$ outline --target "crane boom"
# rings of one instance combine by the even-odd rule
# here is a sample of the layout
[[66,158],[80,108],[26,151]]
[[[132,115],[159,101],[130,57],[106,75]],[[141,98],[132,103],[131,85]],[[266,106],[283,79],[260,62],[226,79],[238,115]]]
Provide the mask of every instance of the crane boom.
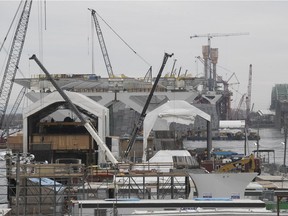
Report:
[[13,82],[15,78],[16,72],[17,71],[21,55],[27,31],[30,14],[32,4],[32,0],[26,0],[19,20],[14,37],[12,43],[8,58],[1,85],[0,90],[0,128],[2,129],[4,125],[3,126],[5,116],[13,85]]
[[210,38],[216,37],[231,36],[247,35],[249,35],[249,33],[248,32],[245,32],[241,33],[214,33],[200,34],[196,34],[189,37],[191,38],[202,37],[206,37],[212,39]]
[[29,59],[35,60],[35,61],[46,75],[50,81],[59,93],[63,98],[69,105],[71,109],[77,116],[86,129],[90,134],[107,157],[115,166],[116,164],[117,166],[118,162],[112,153],[104,142],[97,133],[96,129],[94,128],[92,124],[83,117],[80,112],[77,108],[69,98],[66,94],[58,85],[55,81],[50,74],[38,59],[35,54]]
[[173,56],[173,54],[169,54],[165,53],[161,68],[160,69],[152,87],[148,97],[141,113],[137,123],[134,128],[132,132],[131,137],[129,141],[128,146],[124,154],[124,159],[127,159],[127,157],[133,146],[135,142],[136,136],[141,127],[142,127],[144,119],[146,115],[146,112],[147,110],[157,85],[165,66],[168,59],[168,58]]
[[5,120],[3,123],[3,131],[1,137],[2,138],[6,135],[8,138],[9,134],[9,127],[11,124],[12,120],[13,120],[20,105],[22,101],[26,91],[26,89],[24,86],[20,91],[13,106],[9,115]]
[[88,9],[91,10],[91,14],[93,18],[97,35],[99,42],[102,53],[104,60],[106,68],[108,73],[108,77],[111,78],[115,77],[114,76],[114,75],[111,64],[108,53],[105,43],[102,31],[99,24],[96,14],[96,11],[92,9]]

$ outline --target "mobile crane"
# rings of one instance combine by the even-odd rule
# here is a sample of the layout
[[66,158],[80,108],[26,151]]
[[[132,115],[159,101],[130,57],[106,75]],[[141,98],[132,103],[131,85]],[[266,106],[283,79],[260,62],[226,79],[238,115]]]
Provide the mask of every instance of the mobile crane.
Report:
[[168,58],[173,56],[173,54],[169,54],[165,53],[162,65],[155,80],[148,97],[141,113],[137,123],[136,124],[132,132],[131,137],[129,141],[128,146],[124,154],[124,160],[126,160],[128,155],[132,148],[135,142],[136,137],[138,132],[142,126],[143,124],[144,119],[146,115],[146,112],[147,110],[153,95],[161,76],[162,72],[163,71],[165,66],[168,59]]
[[96,31],[100,45],[102,53],[106,67],[109,79],[110,78],[114,78],[114,75],[112,67],[108,53],[105,43],[102,31],[99,24],[96,14],[96,11],[92,9],[88,9],[91,10],[91,14],[94,20],[95,26]]
[[[30,15],[32,3],[32,0],[26,0],[21,14],[12,43],[7,62],[2,81],[0,88],[0,129],[6,129],[4,124],[4,120],[11,93],[13,85],[13,82],[15,78],[19,63],[24,44]],[[6,126],[7,128],[7,123]]]
[[[105,142],[101,139],[92,123],[85,119],[77,108],[62,89],[61,89],[52,77],[36,56],[35,54],[30,57],[30,60],[34,60],[46,75],[52,84],[62,97],[69,105],[71,109],[77,116],[80,120],[81,122],[90,134],[107,157],[108,160],[116,167],[119,162],[117,160],[107,146]],[[162,65],[159,72],[155,82],[152,88],[145,105],[142,112],[139,120],[138,123],[134,129],[132,137],[129,143],[128,149],[126,151],[126,158],[130,151],[135,141],[136,136],[143,122],[149,104],[161,75],[167,61],[168,57],[170,57],[174,54],[168,55],[170,54],[165,53]]]
[[118,162],[107,146],[102,139],[101,139],[92,123],[85,119],[77,108],[69,98],[66,94],[58,85],[55,81],[50,74],[35,55],[32,55],[32,57],[30,57],[30,60],[34,60],[46,75],[47,77],[55,88],[63,98],[68,104],[73,112],[77,115],[81,122],[96,142],[97,144],[101,149],[110,161],[115,167],[118,163]]

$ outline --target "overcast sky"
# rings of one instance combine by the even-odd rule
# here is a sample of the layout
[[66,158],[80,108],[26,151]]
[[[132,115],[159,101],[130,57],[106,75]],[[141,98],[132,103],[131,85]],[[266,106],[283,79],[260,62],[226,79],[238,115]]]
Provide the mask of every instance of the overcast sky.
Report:
[[[249,65],[253,64],[252,89],[252,103],[255,111],[259,109],[268,109],[271,102],[271,92],[273,85],[281,83],[287,83],[288,41],[288,2],[282,1],[187,1],[54,1],[46,0],[46,17],[44,11],[45,1],[33,1],[32,10],[28,30],[20,64],[20,68],[25,77],[30,77],[34,74],[42,74],[35,62],[28,60],[31,55],[35,54],[42,59],[44,65],[50,73],[77,74],[85,74],[92,73],[92,47],[91,14],[88,8],[94,8],[101,16],[138,54],[133,53],[107,26],[100,18],[99,20],[113,69],[114,74],[123,74],[127,76],[144,77],[150,65],[153,67],[153,76],[157,75],[165,52],[174,54],[173,58],[169,58],[163,74],[171,71],[174,59],[177,59],[176,68],[182,67],[182,73],[186,70],[194,76],[201,76],[203,72],[203,65],[194,57],[202,55],[202,46],[207,44],[207,37],[189,39],[191,35],[213,33],[241,33],[248,32],[248,35],[217,37],[211,39],[211,47],[219,49],[218,74],[225,80],[229,79],[230,87],[233,93],[232,108],[236,108],[242,94],[247,93],[249,69]],[[2,44],[20,1],[0,1],[0,40]],[[96,34],[94,32],[94,63],[95,73],[103,77],[108,77]],[[2,49],[1,54],[1,72],[5,64],[4,57],[6,53]],[[11,33],[4,44],[7,50],[12,37]],[[19,73],[17,77],[24,77]]]

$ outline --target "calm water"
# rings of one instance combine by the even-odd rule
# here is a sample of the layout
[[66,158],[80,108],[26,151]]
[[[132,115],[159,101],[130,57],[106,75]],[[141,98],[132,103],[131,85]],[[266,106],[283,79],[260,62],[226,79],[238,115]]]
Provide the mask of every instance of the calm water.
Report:
[[[279,130],[268,128],[263,128],[259,130],[259,132],[261,138],[259,142],[260,146],[259,149],[271,149],[275,150],[275,163],[282,165],[284,161],[284,145],[281,143],[284,142],[284,134],[281,134]],[[236,152],[240,154],[244,154],[244,141],[226,141],[212,140],[212,147],[216,148],[220,148],[224,150],[228,150]],[[7,184],[5,176],[6,173],[5,168],[5,161],[0,161],[0,207],[6,207],[6,205],[1,205],[1,203],[7,202],[6,196],[7,192]],[[184,141],[184,146],[186,149],[205,148],[206,146],[206,141]],[[250,153],[257,148],[255,144],[256,141],[249,140],[247,147],[247,153]],[[273,159],[273,154],[270,154],[270,162],[274,163],[273,162],[274,158]],[[240,216],[243,214],[238,214],[236,215]],[[207,216],[210,214],[204,214]],[[287,158],[288,154],[286,157]],[[287,166],[287,161],[286,164]],[[230,214],[233,215],[235,214]]]
[[[284,142],[284,134],[281,134],[280,130],[269,128],[263,128],[259,129],[260,138],[259,143],[259,148],[260,150],[265,149],[265,150],[270,149],[275,150],[275,163],[281,165],[284,163],[284,145],[281,143]],[[233,140],[233,141],[212,140],[212,147],[215,148],[220,148],[223,150],[232,151],[236,152],[240,154],[244,154],[244,141]],[[206,141],[184,141],[184,147],[189,150],[197,148],[205,148],[206,146]],[[254,140],[248,140],[247,150],[247,154],[253,152],[253,150],[257,150],[257,146],[255,145],[256,141]],[[273,153],[270,153],[270,163],[273,163],[274,157]],[[266,159],[268,155],[266,153],[265,157]],[[288,162],[287,158],[288,154],[286,157],[286,162],[287,160]],[[286,163],[287,166],[287,162]]]

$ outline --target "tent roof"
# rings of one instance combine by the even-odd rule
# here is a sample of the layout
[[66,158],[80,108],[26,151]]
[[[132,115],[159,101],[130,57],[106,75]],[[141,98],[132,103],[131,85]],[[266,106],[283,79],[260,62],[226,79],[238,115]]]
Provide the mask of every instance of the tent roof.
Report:
[[219,121],[219,128],[244,128],[245,126],[245,120],[223,120]]
[[167,129],[170,123],[173,122],[184,124],[188,125],[194,123],[194,120],[197,115],[210,122],[211,116],[187,102],[183,100],[172,100],[167,102],[161,106],[153,110],[147,114],[144,120],[143,126],[144,130],[144,135],[143,133],[144,139],[148,137],[150,132],[153,128],[157,120],[157,127],[163,129]]
[[186,150],[160,150],[151,158],[150,158],[149,162],[153,163],[162,162],[173,162],[173,156],[191,156],[189,152]]
[[[23,152],[27,154],[28,148],[28,118],[33,115],[38,119],[43,118],[54,112],[61,105],[67,106],[67,103],[57,91],[51,93],[32,104],[24,109],[23,114]],[[109,132],[109,110],[95,101],[91,99],[84,95],[74,92],[64,91],[68,97],[72,102],[79,110],[81,112],[85,114],[90,118],[96,116],[98,117],[98,128],[97,132],[99,136],[103,141]],[[105,154],[100,154],[98,162],[105,159],[101,157]]]
[[[75,92],[65,91],[64,91],[71,101],[82,110],[89,112],[99,117],[101,117],[104,115],[108,115],[109,110],[95,101],[81,94]],[[23,118],[26,118],[44,109],[48,109],[48,107],[53,106],[53,104],[61,103],[65,102],[61,95],[56,91],[52,93],[25,108],[23,116]]]

